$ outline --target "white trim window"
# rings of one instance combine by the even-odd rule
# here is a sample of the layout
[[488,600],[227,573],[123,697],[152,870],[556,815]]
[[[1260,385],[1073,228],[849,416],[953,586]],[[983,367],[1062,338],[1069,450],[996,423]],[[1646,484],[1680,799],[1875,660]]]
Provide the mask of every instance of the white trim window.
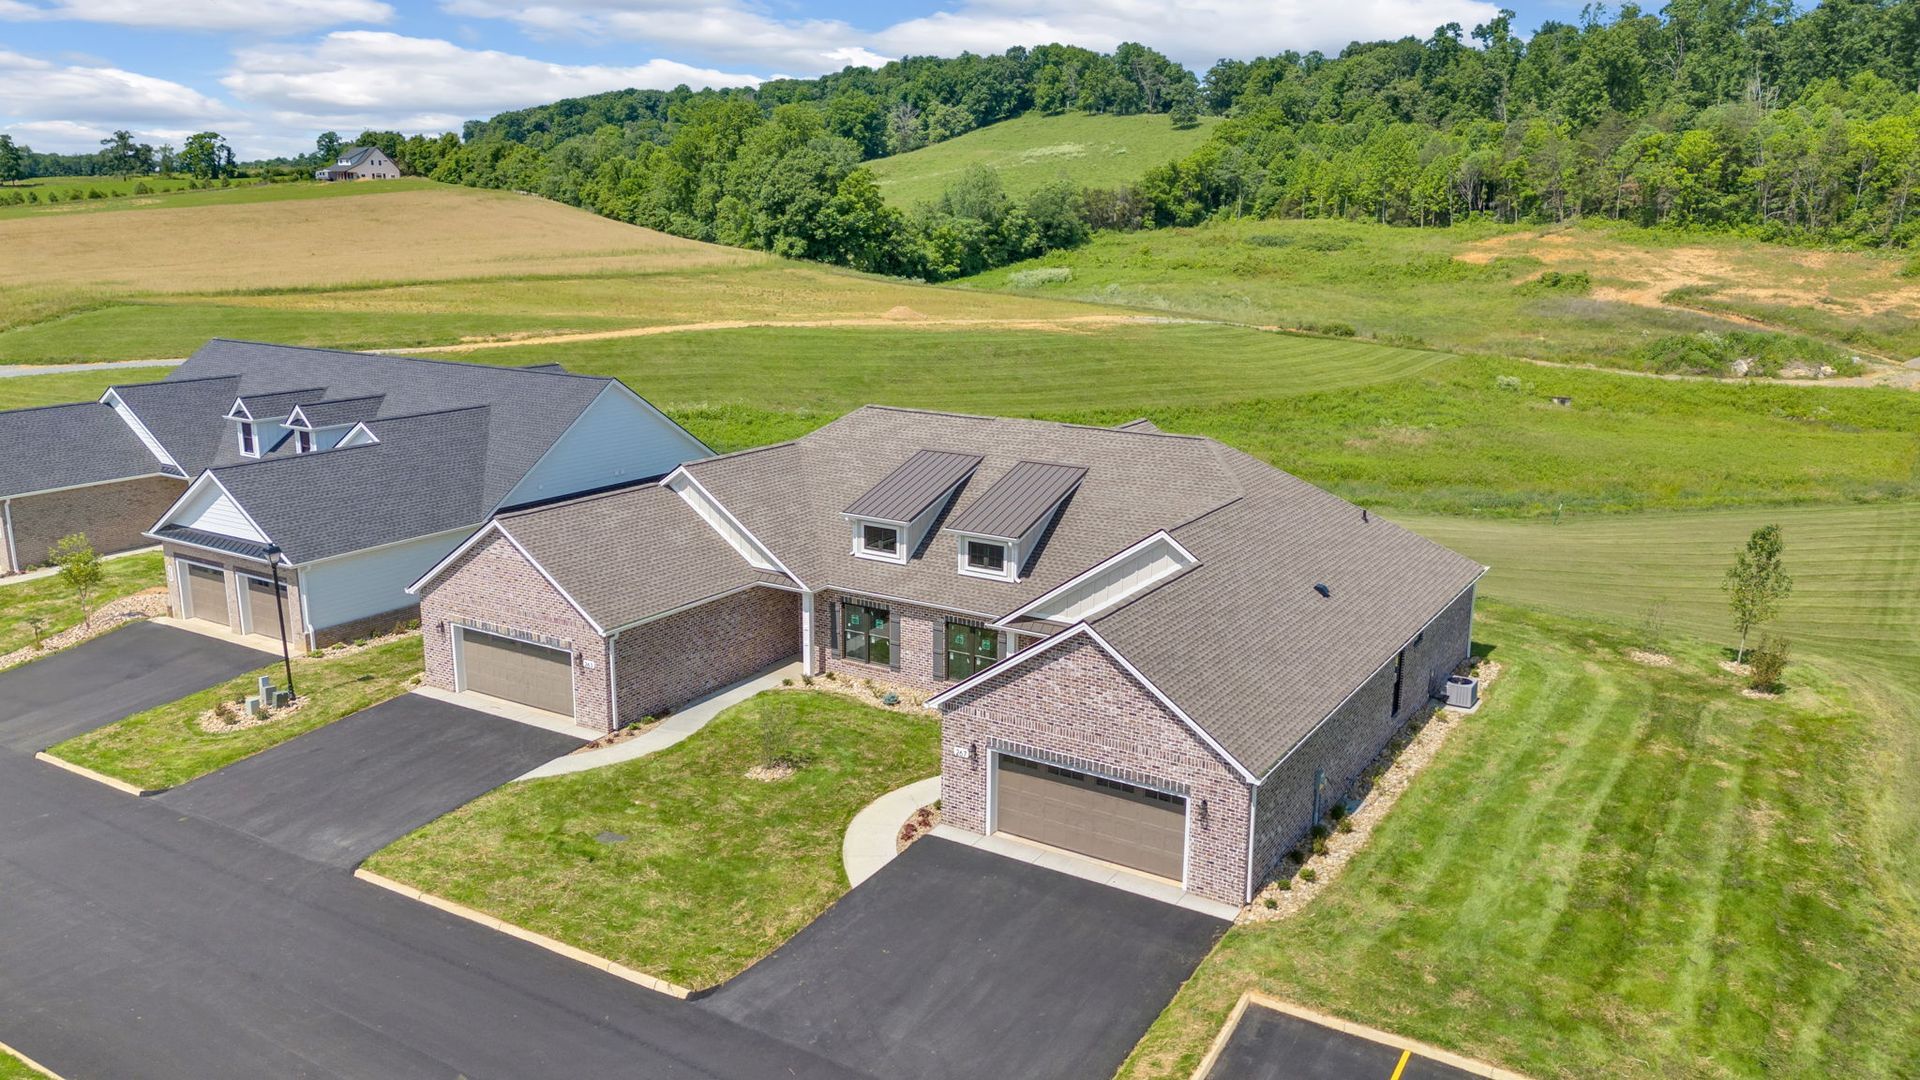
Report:
[[962,534],[957,536],[959,557],[958,572],[963,575],[1000,580],[1016,580],[1017,562],[1012,544],[998,539],[974,537]]
[[247,457],[259,457],[258,435],[254,423],[248,420],[241,420],[238,425],[238,448],[241,455]]
[[897,524],[869,520],[853,519],[853,554],[858,557],[894,563],[904,563],[908,560],[902,526]]
[[309,454],[315,451],[314,432],[306,428],[296,429],[295,437],[296,441],[295,450],[296,454]]

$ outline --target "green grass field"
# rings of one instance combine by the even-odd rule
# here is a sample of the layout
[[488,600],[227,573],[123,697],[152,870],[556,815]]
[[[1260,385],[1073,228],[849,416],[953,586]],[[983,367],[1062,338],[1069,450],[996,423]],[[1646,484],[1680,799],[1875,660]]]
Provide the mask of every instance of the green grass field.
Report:
[[[70,589],[57,575],[21,581],[0,580],[0,657],[32,644],[35,636],[33,621],[39,619],[41,633],[48,637],[82,623],[84,612]],[[102,563],[102,580],[93,597],[94,606],[153,588],[165,587],[162,559],[156,551],[107,560]],[[0,380],[1,391],[6,380]]]
[[[840,848],[847,825],[867,802],[939,770],[938,724],[926,716],[877,708],[832,692],[769,691],[724,711],[693,737],[652,756],[589,771],[507,785],[399,841],[368,860],[369,869],[692,989],[711,986],[742,970],[813,920],[848,888]],[[769,731],[783,756],[800,766],[790,777],[765,781],[746,774],[765,760]],[[623,837],[616,843],[598,839],[607,832]]]
[[1885,782],[1879,745],[1894,718],[1878,713],[1817,665],[1789,667],[1790,690],[1775,702],[1743,698],[1711,647],[1676,645],[1674,667],[1646,667],[1623,656],[1636,642],[1609,624],[1571,621],[1486,602],[1474,633],[1504,669],[1482,710],[1459,727],[1330,889],[1296,919],[1233,928],[1144,1039],[1122,1076],[1186,1077],[1241,990],[1254,988],[1543,1077],[1905,1076],[1920,1053],[1920,928],[1910,894],[1888,871],[1888,840],[1874,811]]
[[38,1071],[29,1067],[12,1054],[0,1050],[0,1080],[45,1080],[44,1075]]
[[[38,190],[42,203],[0,206],[0,221],[11,218],[156,209],[178,209],[202,206],[238,205],[334,198],[416,188],[431,182],[415,179],[338,184],[307,182],[269,183],[248,179],[235,179],[229,187],[189,189],[185,178],[143,178],[152,193],[136,197],[131,192],[136,181],[105,177],[66,177],[29,179],[13,186],[19,190]],[[99,190],[109,198],[68,200],[68,191]],[[44,201],[54,194],[64,201],[49,203]]]
[[[1920,285],[1895,276],[1898,259],[1877,254],[1804,251],[1746,241],[1598,227],[1541,230],[1485,224],[1426,230],[1337,221],[1238,220],[1192,228],[1101,234],[1085,246],[967,279],[975,287],[1192,314],[1258,325],[1348,327],[1360,335],[1457,351],[1636,367],[1635,349],[1664,336],[1744,328],[1740,322],[1661,303],[1675,289],[1701,288],[1714,300],[1686,302],[1767,320],[1778,328],[1814,335],[1841,347],[1874,345],[1902,359],[1920,350]],[[1589,274],[1589,290],[1539,291],[1527,284],[1548,269]],[[1039,267],[1070,268],[1072,281],[1021,287],[1013,275]]]
[[1162,114],[1116,116],[1073,113],[1047,117],[1034,112],[904,154],[868,163],[888,201],[903,208],[936,199],[969,168],[979,164],[996,170],[1009,194],[1023,195],[1049,182],[1065,180],[1079,187],[1112,187],[1138,180],[1149,168],[1182,157],[1202,144],[1218,118],[1208,117],[1192,127],[1178,129]]

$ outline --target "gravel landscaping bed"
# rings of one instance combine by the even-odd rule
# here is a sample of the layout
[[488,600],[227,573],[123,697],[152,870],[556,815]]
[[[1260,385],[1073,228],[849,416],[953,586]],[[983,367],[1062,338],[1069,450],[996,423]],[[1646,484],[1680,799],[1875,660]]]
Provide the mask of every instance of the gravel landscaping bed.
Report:
[[118,598],[102,604],[92,615],[91,620],[46,637],[39,646],[29,645],[0,656],[0,671],[84,642],[116,629],[130,621],[150,618],[166,614],[168,605],[167,589],[161,587]]

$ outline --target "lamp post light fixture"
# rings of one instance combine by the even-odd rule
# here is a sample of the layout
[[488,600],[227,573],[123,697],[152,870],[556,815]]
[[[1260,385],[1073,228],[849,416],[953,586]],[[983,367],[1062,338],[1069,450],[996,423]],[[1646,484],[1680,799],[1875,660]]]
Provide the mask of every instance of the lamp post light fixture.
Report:
[[292,672],[285,614],[285,600],[279,574],[279,559],[283,550],[276,544],[270,543],[265,550],[273,581],[275,606],[278,617],[280,642],[282,646],[283,662],[287,683],[289,701],[298,700]]

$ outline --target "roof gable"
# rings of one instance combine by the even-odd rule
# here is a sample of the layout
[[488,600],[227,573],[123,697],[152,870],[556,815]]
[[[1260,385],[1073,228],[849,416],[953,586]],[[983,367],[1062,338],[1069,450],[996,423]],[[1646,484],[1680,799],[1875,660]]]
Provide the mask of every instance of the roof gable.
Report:
[[114,409],[106,403],[89,402],[0,412],[0,496],[13,496],[164,473],[164,465]]

